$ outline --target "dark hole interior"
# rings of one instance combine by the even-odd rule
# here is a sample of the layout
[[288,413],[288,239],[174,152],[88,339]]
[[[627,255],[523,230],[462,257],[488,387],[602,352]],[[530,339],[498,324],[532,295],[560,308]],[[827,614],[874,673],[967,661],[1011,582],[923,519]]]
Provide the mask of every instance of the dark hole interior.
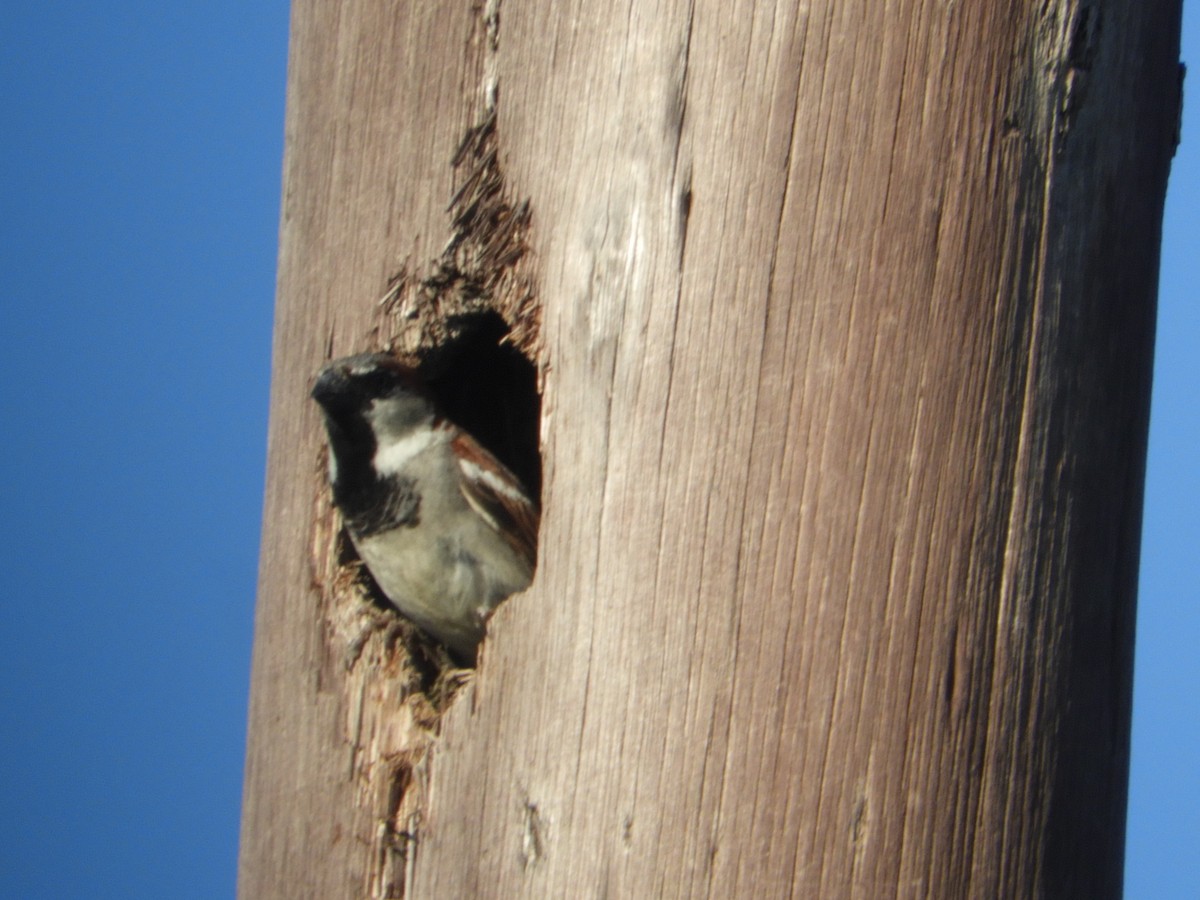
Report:
[[508,332],[508,326],[499,314],[489,311],[457,317],[448,323],[455,337],[426,355],[419,367],[422,378],[435,401],[450,419],[474,436],[518,477],[535,500],[540,502],[541,462],[539,447],[540,396],[537,390],[537,374],[534,365],[513,345],[501,342]]

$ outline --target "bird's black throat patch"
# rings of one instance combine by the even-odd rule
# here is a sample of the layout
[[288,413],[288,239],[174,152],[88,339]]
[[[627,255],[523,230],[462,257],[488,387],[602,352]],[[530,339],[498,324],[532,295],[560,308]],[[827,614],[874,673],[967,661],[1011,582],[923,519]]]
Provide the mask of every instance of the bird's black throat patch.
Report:
[[414,479],[394,474],[381,478],[377,477],[348,490],[334,486],[334,500],[344,516],[347,527],[356,538],[363,538],[401,527],[415,527],[419,522],[419,512],[421,497]]

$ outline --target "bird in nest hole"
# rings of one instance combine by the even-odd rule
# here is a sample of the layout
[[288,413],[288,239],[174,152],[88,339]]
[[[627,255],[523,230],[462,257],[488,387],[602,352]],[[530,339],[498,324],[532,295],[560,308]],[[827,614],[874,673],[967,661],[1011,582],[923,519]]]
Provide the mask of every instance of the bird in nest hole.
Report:
[[384,595],[397,609],[468,664],[473,664],[490,613],[505,599],[530,585],[536,560],[539,509],[517,477],[469,434],[441,415],[413,369],[386,353],[366,353],[330,361],[317,376],[311,395],[323,411],[329,446],[329,477],[335,504],[342,513],[352,543]]

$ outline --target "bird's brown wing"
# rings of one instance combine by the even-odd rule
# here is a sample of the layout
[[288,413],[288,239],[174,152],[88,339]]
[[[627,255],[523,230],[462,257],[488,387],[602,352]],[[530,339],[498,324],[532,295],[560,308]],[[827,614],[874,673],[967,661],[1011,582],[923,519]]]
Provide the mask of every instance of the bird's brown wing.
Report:
[[540,514],[535,504],[530,500],[520,482],[505,466],[468,434],[460,431],[452,442],[463,476],[461,483],[462,493],[470,505],[512,545],[532,569],[535,565],[537,536]]

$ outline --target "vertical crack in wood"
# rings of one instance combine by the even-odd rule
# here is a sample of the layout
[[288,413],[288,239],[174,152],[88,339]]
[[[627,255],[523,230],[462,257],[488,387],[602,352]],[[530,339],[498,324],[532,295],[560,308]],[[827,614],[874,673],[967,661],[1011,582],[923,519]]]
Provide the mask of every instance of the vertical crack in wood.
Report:
[[532,867],[545,855],[546,823],[536,803],[526,800],[523,806],[522,815],[522,843],[520,851],[520,862],[523,870],[527,871]]
[[540,360],[540,316],[527,239],[532,217],[529,199],[516,200],[509,194],[502,169],[497,112],[499,89],[497,69],[501,5],[499,0],[489,0],[481,12],[477,41],[484,51],[476,124],[468,128],[452,157],[457,186],[447,208],[452,231],[440,255],[416,272],[410,261],[398,267],[379,303],[392,327],[387,349],[418,358],[458,337],[461,323],[472,315],[490,311],[500,314],[510,329],[506,339],[531,360]]
[[451,234],[440,256],[417,275],[405,264],[390,281],[380,304],[394,326],[388,348],[403,355],[420,357],[460,336],[462,321],[490,310],[500,315],[510,328],[507,340],[529,357],[537,360],[540,318],[533,278],[524,262],[528,249],[526,237],[531,224],[531,209],[528,200],[516,201],[509,197],[500,166],[496,111],[490,110],[484,119],[467,131],[451,162],[462,179],[447,209],[451,222]]

